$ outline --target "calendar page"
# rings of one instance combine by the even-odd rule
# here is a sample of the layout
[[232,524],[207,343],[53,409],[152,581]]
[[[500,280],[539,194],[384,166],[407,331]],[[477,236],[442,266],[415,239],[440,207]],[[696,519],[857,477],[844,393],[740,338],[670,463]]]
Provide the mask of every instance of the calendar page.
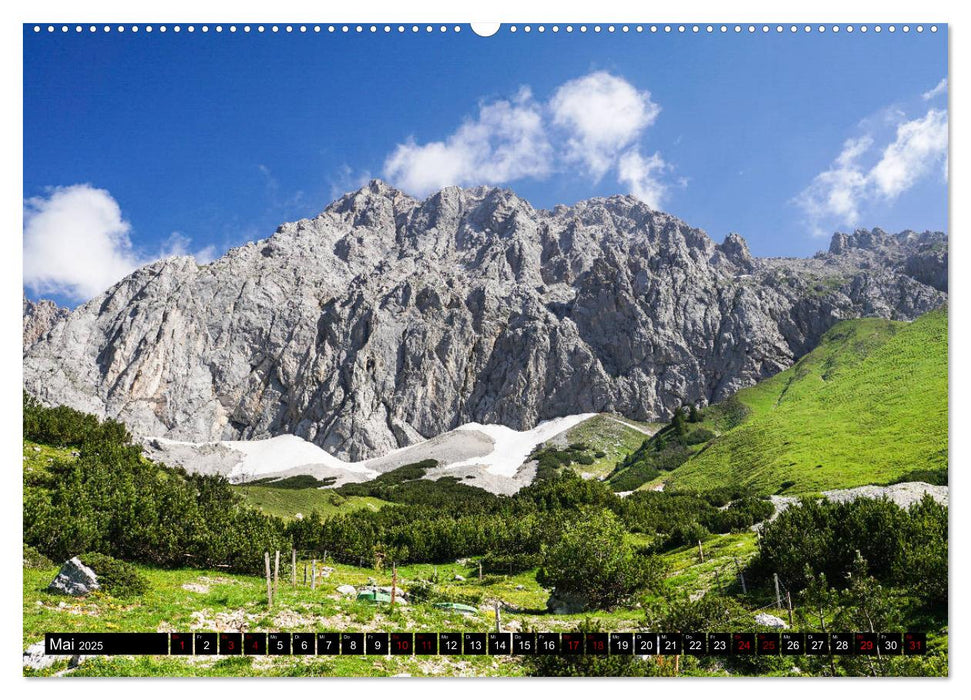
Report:
[[948,676],[948,617],[948,25],[944,23],[144,23],[27,23],[23,25],[23,676],[537,677]]

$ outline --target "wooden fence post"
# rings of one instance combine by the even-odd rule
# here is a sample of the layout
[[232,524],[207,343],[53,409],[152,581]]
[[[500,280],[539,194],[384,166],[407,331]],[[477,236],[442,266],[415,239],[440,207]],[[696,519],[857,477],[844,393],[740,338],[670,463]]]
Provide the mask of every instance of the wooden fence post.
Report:
[[793,610],[790,593],[787,589],[787,595],[786,593],[787,600],[789,621],[790,629],[793,625]]
[[480,560],[478,563],[478,578],[480,582],[483,580],[482,564]]
[[315,590],[316,584],[316,559],[312,559],[310,574],[311,586],[311,590]]
[[303,585],[306,585],[308,580],[308,569],[306,561],[303,566]]
[[265,563],[265,569],[267,592],[267,606],[272,608],[272,598],[273,596],[270,563],[270,558],[269,551],[266,551],[264,555]]
[[396,564],[394,561],[392,564],[393,569],[392,582],[391,592],[390,605],[393,609],[396,599],[397,579],[397,575]]
[[737,573],[740,580],[741,585],[743,594],[747,594],[747,590],[744,575],[736,557],[733,556],[733,558],[736,568]]
[[280,564],[280,551],[276,550],[275,554],[274,571],[274,579],[273,586],[274,596],[278,591],[279,568]]
[[777,605],[777,609],[782,609],[781,596],[780,594],[779,581],[777,573],[773,573],[774,581],[775,593]]
[[297,571],[296,549],[292,547],[291,556],[291,578],[292,588],[296,589],[297,583],[297,576],[296,569]]
[[501,634],[501,607],[500,602],[498,599],[494,601],[495,616],[496,626],[496,632]]
[[705,560],[704,557],[703,549],[701,540],[698,540],[698,545],[699,557],[700,563],[704,563]]

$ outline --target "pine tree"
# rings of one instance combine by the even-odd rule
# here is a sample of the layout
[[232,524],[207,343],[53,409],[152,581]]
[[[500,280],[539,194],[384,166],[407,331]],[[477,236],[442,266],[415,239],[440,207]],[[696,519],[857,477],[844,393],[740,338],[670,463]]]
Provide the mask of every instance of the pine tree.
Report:
[[675,411],[671,424],[675,434],[679,438],[683,438],[687,432],[686,422],[683,410],[680,408]]

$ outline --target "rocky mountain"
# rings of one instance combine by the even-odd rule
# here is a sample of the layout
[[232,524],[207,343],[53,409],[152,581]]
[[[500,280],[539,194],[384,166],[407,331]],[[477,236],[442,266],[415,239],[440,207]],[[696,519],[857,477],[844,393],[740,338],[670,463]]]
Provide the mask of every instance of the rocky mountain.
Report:
[[38,340],[49,332],[52,327],[59,321],[65,318],[70,314],[69,310],[58,306],[50,300],[40,300],[36,302],[29,301],[24,294],[23,301],[23,344],[24,352]]
[[360,190],[340,198],[315,218],[282,225],[270,238],[235,249],[207,266],[181,256],[147,265],[77,310],[29,348],[24,359],[25,389],[44,400],[122,419],[139,435],[196,441],[252,439],[294,433],[346,461],[374,457],[471,422],[528,430],[542,420],[579,413],[612,412],[642,421],[663,418],[683,402],[714,402],[781,370],[808,351],[836,321],[865,315],[908,320],[946,302],[946,235],[938,233],[888,235],[878,230],[835,236],[829,251],[809,259],[761,259],[751,256],[743,239],[733,233],[718,245],[702,231],[628,196],[599,198],[539,211],[509,190],[446,188],[421,202],[377,180]]

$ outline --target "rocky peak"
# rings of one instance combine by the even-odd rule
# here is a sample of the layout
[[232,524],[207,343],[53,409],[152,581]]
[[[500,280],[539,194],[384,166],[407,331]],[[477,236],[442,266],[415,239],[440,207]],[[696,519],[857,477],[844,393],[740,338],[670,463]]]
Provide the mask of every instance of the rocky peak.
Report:
[[24,353],[31,346],[50,331],[53,326],[70,315],[70,310],[58,306],[52,301],[44,299],[33,302],[23,295],[23,343]]
[[832,237],[829,249],[829,253],[839,255],[851,249],[876,250],[894,244],[895,240],[880,228],[873,228],[872,230],[858,229],[852,234],[836,233]]
[[754,264],[747,243],[743,237],[733,232],[728,234],[722,243],[716,247],[727,260],[744,270],[751,271]]
[[[940,277],[942,244],[931,241],[864,249],[857,233],[838,246],[844,253],[773,262],[751,256],[742,237],[731,234],[717,247],[705,232],[628,196],[597,198],[540,211],[508,189],[448,187],[421,202],[377,180],[327,206],[320,216],[284,225],[271,238],[233,250],[204,268],[178,258],[144,267],[61,321],[25,351],[24,387],[39,398],[126,421],[135,434],[203,442],[297,434],[343,459],[370,458],[473,421],[524,430],[545,419],[588,412],[615,412],[640,420],[658,419],[685,403],[717,401],[792,364],[837,320],[867,315],[908,320],[947,301]],[[906,252],[919,243],[928,254],[908,269]]]

